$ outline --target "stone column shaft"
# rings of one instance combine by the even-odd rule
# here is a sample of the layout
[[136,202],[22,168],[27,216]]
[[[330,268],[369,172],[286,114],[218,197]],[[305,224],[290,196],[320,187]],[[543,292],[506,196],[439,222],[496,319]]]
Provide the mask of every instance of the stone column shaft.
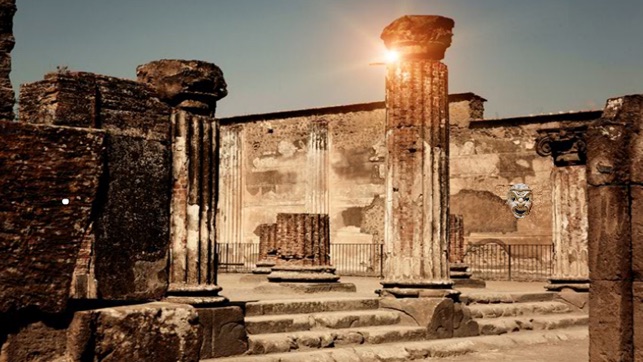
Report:
[[[239,245],[242,241],[242,210],[243,206],[242,193],[243,182],[242,173],[242,153],[243,149],[242,138],[242,128],[237,126],[227,126],[221,128],[221,142],[220,165],[219,169],[220,175],[219,194],[220,199],[218,221],[220,226],[218,242],[226,244],[229,247],[235,245]],[[237,263],[243,262],[243,256],[237,248],[233,247],[225,250],[228,262]]]
[[214,259],[214,246],[215,241],[212,210],[216,208],[216,198],[212,197],[213,161],[216,150],[213,145],[215,127],[213,118],[191,114],[183,111],[172,114],[173,140],[172,150],[173,158],[173,190],[171,208],[171,267],[170,292],[174,294],[205,292],[216,294],[220,289],[216,284],[216,273]]
[[252,272],[255,274],[269,274],[276,261],[278,251],[277,234],[277,223],[273,224],[263,224],[259,225],[259,259],[254,270]]
[[387,159],[385,226],[385,248],[384,279],[382,283],[384,292],[399,296],[444,296],[452,294],[447,255],[449,177],[448,160],[449,131],[447,66],[439,61],[450,43],[453,21],[447,18],[432,16],[406,16],[395,21],[384,30],[382,36],[388,48],[400,52],[400,60],[389,64],[387,68],[386,91],[387,115],[386,127]]
[[322,120],[311,122],[308,150],[308,175],[309,189],[306,198],[306,204],[307,212],[311,213],[328,214],[330,201],[329,196],[328,179],[329,175],[328,156],[328,125],[327,121]]
[[559,290],[566,286],[579,291],[589,291],[589,283],[588,254],[587,248],[588,234],[587,183],[585,165],[554,167],[551,174],[553,215],[554,271],[547,288],[551,290]]

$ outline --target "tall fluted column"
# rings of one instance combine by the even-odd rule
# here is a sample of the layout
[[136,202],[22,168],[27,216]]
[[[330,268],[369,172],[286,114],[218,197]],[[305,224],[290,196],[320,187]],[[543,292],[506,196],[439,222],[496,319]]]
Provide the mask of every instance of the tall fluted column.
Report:
[[243,185],[242,172],[242,153],[243,149],[242,138],[242,128],[238,126],[225,126],[220,129],[221,148],[220,159],[220,172],[219,197],[220,199],[218,221],[220,226],[218,238],[218,242],[227,244],[228,248],[225,252],[227,262],[235,264],[243,262],[243,256],[239,248],[233,247],[242,243],[242,189]]
[[216,182],[218,170],[217,122],[214,117],[217,100],[227,95],[226,85],[221,71],[215,64],[199,61],[173,60],[164,59],[139,66],[137,70],[138,81],[151,85],[161,99],[176,108],[171,117],[172,129],[172,193],[170,209],[170,282],[168,292],[172,301],[194,304],[210,304],[226,301],[224,297],[217,295],[221,288],[217,287],[215,217],[218,201]]
[[586,170],[584,165],[577,166],[555,167],[551,172],[553,216],[553,227],[554,263],[553,274],[546,288],[550,290],[560,290],[565,287],[569,287],[578,291],[589,291],[588,246],[588,219]]
[[384,278],[381,282],[384,295],[405,296],[431,296],[440,297],[457,295],[457,291],[452,290],[453,282],[450,278],[447,256],[448,240],[449,180],[448,157],[449,153],[448,78],[447,66],[440,61],[451,43],[453,20],[439,16],[405,16],[396,20],[383,30],[382,37],[388,50],[398,52],[399,60],[388,64],[386,83],[387,118],[386,123],[387,161],[385,225],[385,251]]
[[553,273],[546,288],[553,291],[557,291],[568,288],[578,291],[587,292],[589,288],[588,243],[588,210],[586,168],[586,145],[584,139],[585,127],[547,129],[539,131],[540,135],[537,141],[536,152],[542,156],[551,156],[554,164],[550,178],[552,189],[552,231],[554,252],[553,257]]
[[308,175],[309,189],[306,198],[306,211],[310,213],[325,214],[329,214],[329,197],[328,180],[329,174],[328,157],[328,122],[324,120],[311,122],[308,146]]

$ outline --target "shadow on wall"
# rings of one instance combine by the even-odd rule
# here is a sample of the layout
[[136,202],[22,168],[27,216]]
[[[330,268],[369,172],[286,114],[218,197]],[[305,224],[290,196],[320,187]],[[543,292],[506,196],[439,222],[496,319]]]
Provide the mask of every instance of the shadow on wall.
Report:
[[464,231],[465,235],[469,235],[473,232],[513,232],[517,231],[517,221],[503,199],[488,191],[474,190],[464,189],[451,197],[450,202],[450,214],[463,215],[464,219]]

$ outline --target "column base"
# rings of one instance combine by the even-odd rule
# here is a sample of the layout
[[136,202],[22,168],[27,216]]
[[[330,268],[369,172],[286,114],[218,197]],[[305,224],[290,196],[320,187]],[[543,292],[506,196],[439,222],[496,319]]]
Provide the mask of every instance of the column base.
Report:
[[577,277],[554,277],[549,279],[549,283],[544,287],[550,291],[560,291],[566,288],[571,289],[577,292],[589,292],[590,281],[589,278]]
[[217,295],[223,289],[217,285],[211,284],[197,284],[175,283],[170,283],[168,290],[168,296],[163,300],[172,303],[189,304],[195,306],[217,306],[229,302],[226,297]]
[[382,297],[411,298],[450,298],[454,300],[458,300],[460,293],[459,291],[452,289],[455,283],[451,280],[405,280],[401,281],[397,280],[384,280],[380,282],[384,288],[375,291]]
[[270,274],[272,272],[272,268],[275,266],[275,262],[261,261],[257,263],[256,262],[256,267],[252,271],[253,274],[257,274],[264,275]]
[[280,283],[284,282],[291,283],[335,283],[339,281],[340,277],[335,274],[335,268],[330,266],[275,266],[267,277],[270,283]]
[[450,276],[456,288],[486,288],[486,283],[484,280],[472,278],[472,273],[468,271],[469,267],[466,263],[450,263]]

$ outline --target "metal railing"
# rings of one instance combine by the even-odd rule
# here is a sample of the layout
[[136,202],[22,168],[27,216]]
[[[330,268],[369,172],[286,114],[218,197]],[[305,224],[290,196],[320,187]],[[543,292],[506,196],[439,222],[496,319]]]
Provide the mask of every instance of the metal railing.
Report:
[[469,245],[465,253],[464,261],[469,267],[474,277],[485,280],[533,281],[543,281],[552,275],[553,269],[553,245],[530,244],[520,245],[509,245],[497,242],[487,242]]
[[[486,242],[469,245],[465,253],[464,260],[468,265],[475,278],[486,280],[543,281],[552,275],[553,267],[553,245],[508,245],[498,242]],[[339,275],[352,276],[364,276],[381,277],[383,270],[383,244],[363,244],[353,243],[351,244],[330,244],[331,262]],[[254,269],[259,257],[259,243],[219,243],[217,247],[217,271],[225,273],[249,273]]]
[[[339,275],[354,276],[376,276],[378,277],[382,275],[382,263],[383,245],[379,244],[331,244],[330,252],[331,258],[331,262]],[[216,248],[217,254],[217,268],[218,272],[229,273],[248,273],[252,271],[259,259],[259,243],[219,243]]]

